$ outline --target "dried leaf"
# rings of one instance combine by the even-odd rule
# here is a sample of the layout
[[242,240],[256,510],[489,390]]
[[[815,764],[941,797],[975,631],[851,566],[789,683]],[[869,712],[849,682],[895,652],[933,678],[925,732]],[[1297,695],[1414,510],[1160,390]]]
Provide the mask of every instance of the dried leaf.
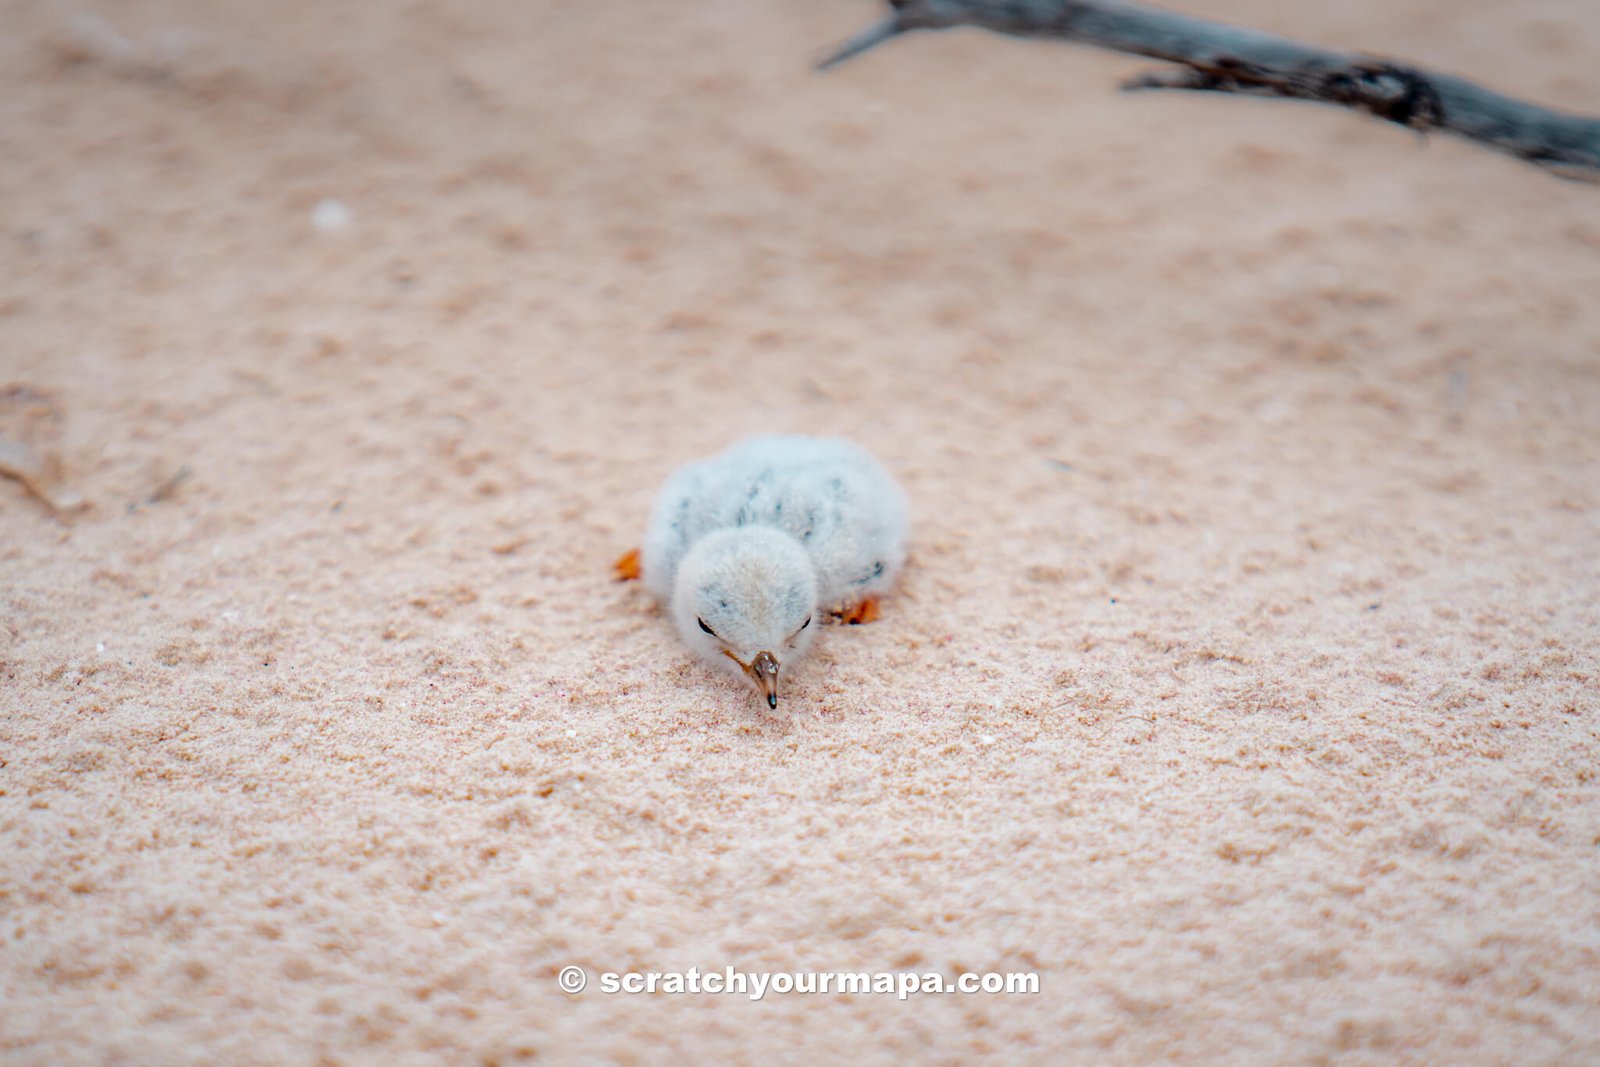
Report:
[[58,408],[48,395],[25,385],[13,384],[0,390],[0,475],[17,480],[27,492],[43,503],[59,518],[88,508],[88,502],[81,493],[64,484],[59,449],[61,417]]

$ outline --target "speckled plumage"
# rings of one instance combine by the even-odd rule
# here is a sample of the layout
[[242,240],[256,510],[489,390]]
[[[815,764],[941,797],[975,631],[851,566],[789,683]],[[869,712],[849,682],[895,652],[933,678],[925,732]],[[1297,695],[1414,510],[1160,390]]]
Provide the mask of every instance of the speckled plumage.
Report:
[[710,662],[751,677],[774,703],[776,666],[767,685],[750,666],[763,653],[784,667],[803,656],[816,632],[818,611],[843,611],[891,587],[905,559],[906,511],[904,494],[886,470],[865,451],[845,440],[799,436],[752,437],[713,457],[684,466],[669,476],[658,496],[642,550],[642,577],[647,587],[669,608],[684,642]]

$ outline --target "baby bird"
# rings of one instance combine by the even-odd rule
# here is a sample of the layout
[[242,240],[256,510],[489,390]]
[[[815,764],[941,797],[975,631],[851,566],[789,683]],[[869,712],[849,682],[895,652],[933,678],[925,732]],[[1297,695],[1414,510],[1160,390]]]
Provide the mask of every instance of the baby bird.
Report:
[[656,500],[641,553],[618,562],[622,577],[638,577],[669,610],[684,643],[710,663],[747,677],[776,709],[780,673],[802,658],[816,636],[819,611],[828,611],[854,623],[875,619],[877,597],[892,585],[906,557],[906,506],[904,494],[890,474],[866,452],[845,440],[798,436],[761,436],[748,439],[720,454],[680,468],[667,479]]

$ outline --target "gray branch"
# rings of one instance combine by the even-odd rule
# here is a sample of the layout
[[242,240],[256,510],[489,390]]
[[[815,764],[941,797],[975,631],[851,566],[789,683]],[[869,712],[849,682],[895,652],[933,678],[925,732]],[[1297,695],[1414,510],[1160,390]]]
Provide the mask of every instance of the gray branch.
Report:
[[1123,89],[1180,89],[1312,100],[1353,109],[1420,132],[1446,131],[1501,151],[1567,178],[1600,183],[1600,119],[1560,112],[1507,97],[1460,78],[1371,57],[1322,49],[1278,36],[1129,3],[1100,0],[890,0],[890,17],[853,37],[818,64],[825,70],[910,30],[973,26],[1012,36],[1063,39],[1179,64],[1179,69],[1152,72],[1125,82]]

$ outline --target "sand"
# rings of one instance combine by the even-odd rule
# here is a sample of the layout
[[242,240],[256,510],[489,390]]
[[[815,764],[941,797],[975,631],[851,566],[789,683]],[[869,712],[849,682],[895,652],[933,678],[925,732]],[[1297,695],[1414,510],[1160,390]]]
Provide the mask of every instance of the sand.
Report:
[[[0,48],[0,385],[17,386],[3,433],[38,433],[89,510],[56,517],[14,481],[0,482],[0,1050],[7,1063],[457,1063],[730,1061],[1039,1062],[1575,1063],[1600,1059],[1600,193],[1477,148],[1306,105],[1113,93],[1136,60],[962,32],[907,39],[823,77],[807,63],[878,13],[871,3],[368,3],[10,0]],[[638,542],[655,486],[675,465],[767,428],[849,435],[901,477],[916,513],[910,565],[877,624],[826,630],[778,713],[690,659],[641,589],[610,580],[611,559]],[[1457,71],[1554,106],[1600,111],[1600,14],[1589,0],[1311,5],[1209,0],[1190,10]],[[746,970],[1036,974],[1036,995],[605,995],[602,973]],[[557,988],[565,965],[590,972],[583,994]]]

